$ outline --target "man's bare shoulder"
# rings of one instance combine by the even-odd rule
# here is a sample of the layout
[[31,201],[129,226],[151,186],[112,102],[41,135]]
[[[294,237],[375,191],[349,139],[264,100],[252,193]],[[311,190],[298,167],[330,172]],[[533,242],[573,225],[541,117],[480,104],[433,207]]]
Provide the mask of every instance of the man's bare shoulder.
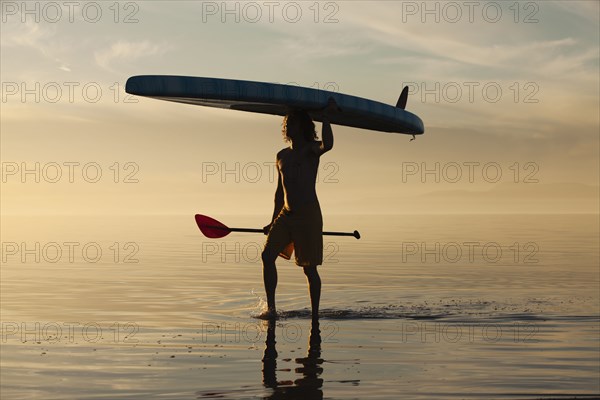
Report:
[[290,151],[291,151],[291,149],[290,147],[286,147],[278,152],[276,158],[279,159],[286,153]]

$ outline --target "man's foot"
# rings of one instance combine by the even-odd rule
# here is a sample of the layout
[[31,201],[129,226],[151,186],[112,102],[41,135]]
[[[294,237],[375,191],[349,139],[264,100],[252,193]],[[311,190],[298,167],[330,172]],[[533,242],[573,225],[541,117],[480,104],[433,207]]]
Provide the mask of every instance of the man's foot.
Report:
[[257,316],[257,318],[265,320],[275,320],[279,318],[275,309],[268,309],[266,310]]

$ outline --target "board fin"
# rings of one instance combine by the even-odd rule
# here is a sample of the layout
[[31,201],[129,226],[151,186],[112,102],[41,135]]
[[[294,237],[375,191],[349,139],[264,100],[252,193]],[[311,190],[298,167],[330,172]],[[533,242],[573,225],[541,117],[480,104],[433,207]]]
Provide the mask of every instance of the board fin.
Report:
[[402,91],[397,102],[396,107],[398,108],[405,109],[406,107],[408,96],[408,86],[405,86]]

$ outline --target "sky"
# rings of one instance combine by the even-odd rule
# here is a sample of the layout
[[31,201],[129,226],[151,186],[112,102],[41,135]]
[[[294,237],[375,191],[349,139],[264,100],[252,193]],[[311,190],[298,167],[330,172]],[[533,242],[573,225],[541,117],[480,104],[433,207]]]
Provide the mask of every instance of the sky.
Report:
[[600,151],[599,5],[598,1],[496,1],[450,2],[378,1],[282,2],[142,1],[26,2],[1,0],[0,70],[2,85],[0,135],[2,170],[1,211],[3,215],[130,214],[247,214],[271,216],[275,186],[274,156],[283,146],[280,117],[171,103],[127,95],[123,89],[128,76],[148,74],[183,75],[283,83],[335,91],[394,104],[405,84],[411,89],[407,109],[423,119],[426,133],[410,142],[410,136],[334,126],[335,147],[321,158],[317,189],[324,214],[597,213]]

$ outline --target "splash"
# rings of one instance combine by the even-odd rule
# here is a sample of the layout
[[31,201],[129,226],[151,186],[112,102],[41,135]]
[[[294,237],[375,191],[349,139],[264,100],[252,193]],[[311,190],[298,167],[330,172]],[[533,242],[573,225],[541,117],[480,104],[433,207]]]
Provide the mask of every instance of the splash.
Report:
[[[263,315],[267,312],[268,308],[268,304],[267,303],[266,298],[256,293],[253,288],[250,293],[255,297],[257,302],[254,307],[251,308],[250,315],[252,318],[263,319]],[[278,312],[277,315],[278,318],[281,318],[280,312]]]
[[[272,319],[270,318],[265,318],[265,314],[267,313],[268,309],[268,305],[265,297],[256,293],[253,288],[250,293],[255,297],[257,302],[255,306],[250,309],[250,317],[258,319]],[[298,317],[302,317],[305,315],[296,315],[297,311],[286,311],[280,308],[279,308],[276,313],[275,319],[282,319]],[[310,315],[310,312],[307,313]]]
[[[404,304],[372,305],[344,308],[322,308],[319,313],[320,318],[334,320],[379,319],[443,320],[450,321],[492,321],[505,320],[509,321],[524,320],[541,320],[552,319],[556,314],[551,300],[538,298],[513,301],[509,298],[505,301],[496,301],[480,299],[455,299],[442,299],[435,301],[426,301],[415,303],[408,302]],[[305,308],[297,310],[278,310],[277,319],[304,319],[312,317],[310,309]],[[255,294],[258,299],[258,303],[251,315],[254,318],[261,318],[261,314],[267,310],[266,300]],[[585,319],[589,316],[577,315],[577,319]],[[598,315],[589,317],[598,320]]]

